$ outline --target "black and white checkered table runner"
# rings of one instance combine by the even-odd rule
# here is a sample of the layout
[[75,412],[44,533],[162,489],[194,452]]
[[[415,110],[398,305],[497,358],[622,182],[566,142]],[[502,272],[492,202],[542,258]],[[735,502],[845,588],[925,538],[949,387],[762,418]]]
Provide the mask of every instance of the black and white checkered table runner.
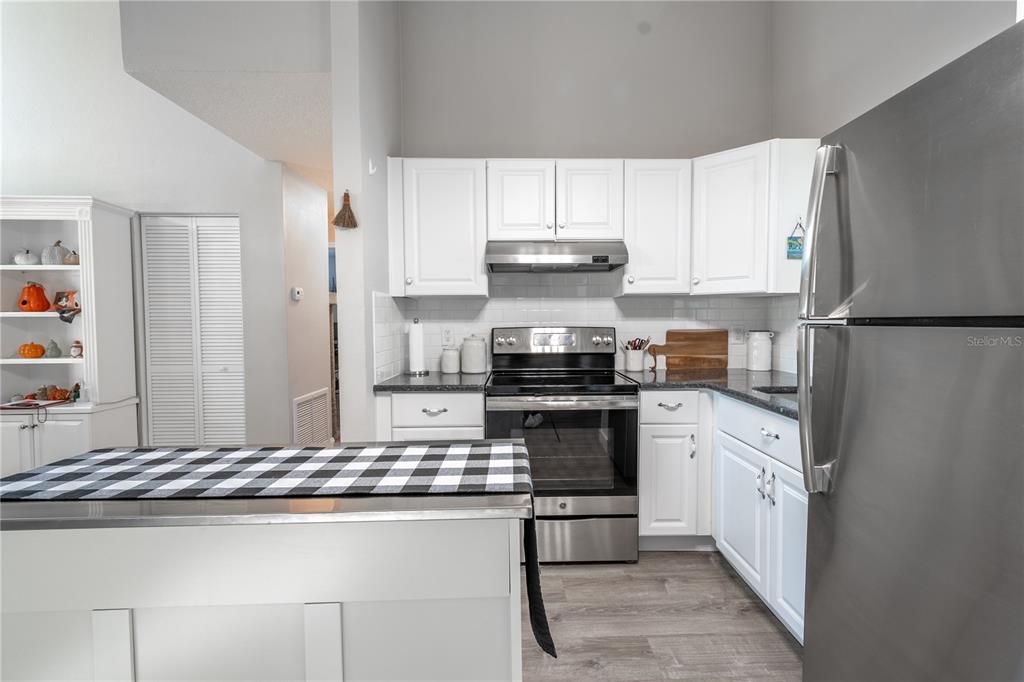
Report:
[[353,445],[336,447],[196,448],[151,448],[101,449],[40,468],[0,478],[0,500],[69,500],[331,496],[377,494],[532,494],[527,448],[522,443],[467,443],[463,444]]

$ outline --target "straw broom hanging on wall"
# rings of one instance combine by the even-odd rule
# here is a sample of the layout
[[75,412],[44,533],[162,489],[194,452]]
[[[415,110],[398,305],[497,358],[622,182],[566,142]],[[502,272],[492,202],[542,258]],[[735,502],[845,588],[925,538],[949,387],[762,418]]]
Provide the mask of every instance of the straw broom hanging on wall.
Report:
[[335,226],[343,228],[356,228],[358,224],[351,206],[349,190],[346,190],[343,195],[342,207],[332,221]]

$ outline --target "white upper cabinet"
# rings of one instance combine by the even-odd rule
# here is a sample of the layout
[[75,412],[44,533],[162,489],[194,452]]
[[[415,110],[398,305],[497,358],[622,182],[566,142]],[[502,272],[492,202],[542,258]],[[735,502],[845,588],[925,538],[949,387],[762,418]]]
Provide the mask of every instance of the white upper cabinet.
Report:
[[731,293],[765,291],[767,286],[766,244],[767,240],[769,148],[766,142],[699,158],[694,161],[692,293],[698,294]]
[[404,205],[404,295],[487,295],[488,288],[484,256],[486,240],[486,161],[479,159],[405,159],[403,163]]
[[588,240],[621,240],[623,236],[623,173],[624,163],[622,159],[575,159],[556,161],[556,239],[567,241]]
[[623,295],[639,295],[684,294],[690,292],[691,196],[692,163],[688,160],[626,160],[625,165],[624,235],[630,261],[623,270],[622,291]]
[[555,160],[488,160],[487,165],[487,236],[489,240],[516,240],[535,241],[554,239],[555,213]]
[[692,294],[773,293],[797,293],[799,286],[800,258],[787,258],[786,240],[801,219],[807,206],[816,140],[780,140],[776,139],[698,158],[693,164],[693,223]]

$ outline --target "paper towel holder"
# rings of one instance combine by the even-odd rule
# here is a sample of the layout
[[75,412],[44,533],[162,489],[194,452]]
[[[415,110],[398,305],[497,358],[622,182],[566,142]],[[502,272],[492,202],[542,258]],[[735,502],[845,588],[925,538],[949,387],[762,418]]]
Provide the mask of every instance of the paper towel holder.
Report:
[[[429,375],[429,371],[425,369],[419,370],[413,370],[410,368],[406,373],[406,375],[413,376],[418,376],[420,377]],[[413,323],[410,327],[410,337],[412,327],[415,326],[419,328],[422,334],[422,327],[420,326],[420,322],[418,318],[414,318]],[[422,345],[421,347],[421,355],[422,353]],[[410,356],[411,354],[411,347],[410,349]],[[422,339],[422,335],[420,338]],[[412,345],[410,342],[410,346]]]

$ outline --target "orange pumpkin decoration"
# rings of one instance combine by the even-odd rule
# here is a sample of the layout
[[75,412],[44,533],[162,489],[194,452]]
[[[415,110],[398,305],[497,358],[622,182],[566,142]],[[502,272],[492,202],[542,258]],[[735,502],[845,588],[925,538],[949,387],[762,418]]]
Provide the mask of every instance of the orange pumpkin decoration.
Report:
[[27,343],[25,344],[21,344],[18,349],[18,355],[23,358],[27,358],[34,359],[43,357],[46,349],[41,344],[35,343]]
[[20,295],[18,307],[22,312],[46,312],[51,308],[45,290],[40,284],[33,282],[28,282],[22,290]]

